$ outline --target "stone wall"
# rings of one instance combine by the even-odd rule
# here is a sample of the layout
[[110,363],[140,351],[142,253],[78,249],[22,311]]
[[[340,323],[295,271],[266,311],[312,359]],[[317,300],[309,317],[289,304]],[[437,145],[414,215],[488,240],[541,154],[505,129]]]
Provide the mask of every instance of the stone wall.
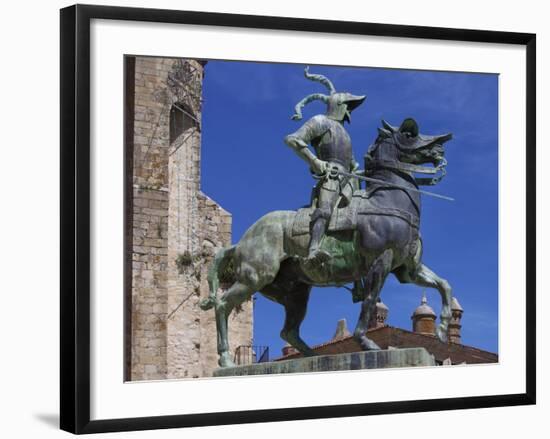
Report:
[[141,379],[160,379],[166,375],[166,327],[165,318],[167,310],[167,292],[166,287],[168,262],[167,256],[168,192],[134,188],[134,208],[132,273],[131,350],[131,377],[147,377]]
[[130,379],[163,379],[167,374],[166,359],[166,336],[168,253],[168,210],[169,204],[168,181],[168,165],[169,129],[166,104],[156,90],[162,89],[165,78],[160,72],[165,72],[170,66],[168,60],[145,58],[135,58],[133,161],[133,247],[131,313],[131,372]]
[[[200,310],[198,302],[208,295],[207,269],[216,251],[231,243],[231,215],[200,191],[201,111],[201,96],[204,65],[193,60],[135,57],[134,83],[132,232],[132,263],[130,317],[130,351],[128,380],[148,380],[210,376],[217,365],[216,330],[213,310],[206,312]],[[230,337],[232,351],[239,345],[250,345],[252,341],[252,302],[247,302],[240,313],[233,315],[230,325]]]

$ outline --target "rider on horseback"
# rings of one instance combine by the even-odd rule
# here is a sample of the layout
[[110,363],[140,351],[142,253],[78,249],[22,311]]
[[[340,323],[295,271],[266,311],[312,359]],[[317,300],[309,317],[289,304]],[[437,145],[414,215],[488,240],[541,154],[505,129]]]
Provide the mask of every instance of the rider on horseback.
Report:
[[[308,256],[305,262],[311,266],[316,266],[329,258],[330,254],[320,248],[321,241],[325,233],[334,208],[347,205],[351,200],[353,190],[359,187],[356,179],[343,176],[337,171],[354,172],[359,166],[353,155],[351,139],[344,127],[344,121],[350,122],[351,112],[365,100],[365,96],[357,96],[344,92],[337,92],[329,79],[322,75],[309,74],[307,67],[304,72],[306,78],[321,83],[326,86],[330,94],[326,95],[317,93],[307,96],[296,105],[292,120],[298,120],[302,119],[301,109],[307,104],[315,100],[320,100],[328,105],[326,114],[314,116],[295,132],[285,137],[285,143],[293,149],[298,155],[310,165],[310,169],[315,178],[319,180],[314,191],[313,201],[316,208],[311,216],[310,228],[311,232],[311,237]],[[309,150],[308,145],[313,145],[316,155]]]

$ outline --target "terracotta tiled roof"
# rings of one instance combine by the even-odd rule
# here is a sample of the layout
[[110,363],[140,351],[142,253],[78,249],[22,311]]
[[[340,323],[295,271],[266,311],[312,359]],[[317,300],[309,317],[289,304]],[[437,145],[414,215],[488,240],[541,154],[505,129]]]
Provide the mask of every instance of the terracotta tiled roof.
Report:
[[[441,363],[450,357],[452,364],[467,363],[471,364],[476,363],[493,363],[498,362],[498,355],[493,353],[465,345],[453,343],[446,344],[441,342],[434,336],[416,333],[404,329],[387,326],[375,328],[368,331],[368,337],[376,343],[383,349],[390,347],[400,348],[411,347],[425,347],[435,358],[437,362]],[[320,354],[327,355],[362,351],[359,344],[351,335],[337,340],[330,340],[324,343],[312,347],[312,349]],[[291,353],[291,354],[275,359],[275,361],[301,357],[301,353]]]

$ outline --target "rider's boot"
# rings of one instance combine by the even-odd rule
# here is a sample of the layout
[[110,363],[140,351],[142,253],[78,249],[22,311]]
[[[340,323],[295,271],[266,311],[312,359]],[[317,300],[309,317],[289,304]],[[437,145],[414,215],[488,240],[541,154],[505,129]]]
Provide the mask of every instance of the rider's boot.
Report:
[[308,256],[305,260],[305,264],[310,267],[313,268],[318,266],[329,259],[331,255],[326,251],[320,248],[321,241],[325,233],[327,225],[327,220],[319,216],[314,223],[311,230],[311,239],[309,247],[309,252]]

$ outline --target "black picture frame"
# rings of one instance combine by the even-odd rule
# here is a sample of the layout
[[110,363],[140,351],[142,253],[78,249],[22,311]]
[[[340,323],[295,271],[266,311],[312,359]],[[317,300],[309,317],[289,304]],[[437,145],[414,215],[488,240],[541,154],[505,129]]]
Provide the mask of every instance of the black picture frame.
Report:
[[[60,33],[61,129],[61,214],[60,363],[60,428],[75,434],[276,421],[462,409],[536,404],[536,317],[535,313],[536,273],[536,148],[536,34],[520,33],[306,19],[118,7],[75,5],[61,10]],[[501,395],[342,405],[143,417],[137,418],[90,420],[90,132],[90,23],[92,19],[123,20],[264,29],[396,37],[521,45],[526,47],[526,144],[527,148],[526,247],[526,393]]]

